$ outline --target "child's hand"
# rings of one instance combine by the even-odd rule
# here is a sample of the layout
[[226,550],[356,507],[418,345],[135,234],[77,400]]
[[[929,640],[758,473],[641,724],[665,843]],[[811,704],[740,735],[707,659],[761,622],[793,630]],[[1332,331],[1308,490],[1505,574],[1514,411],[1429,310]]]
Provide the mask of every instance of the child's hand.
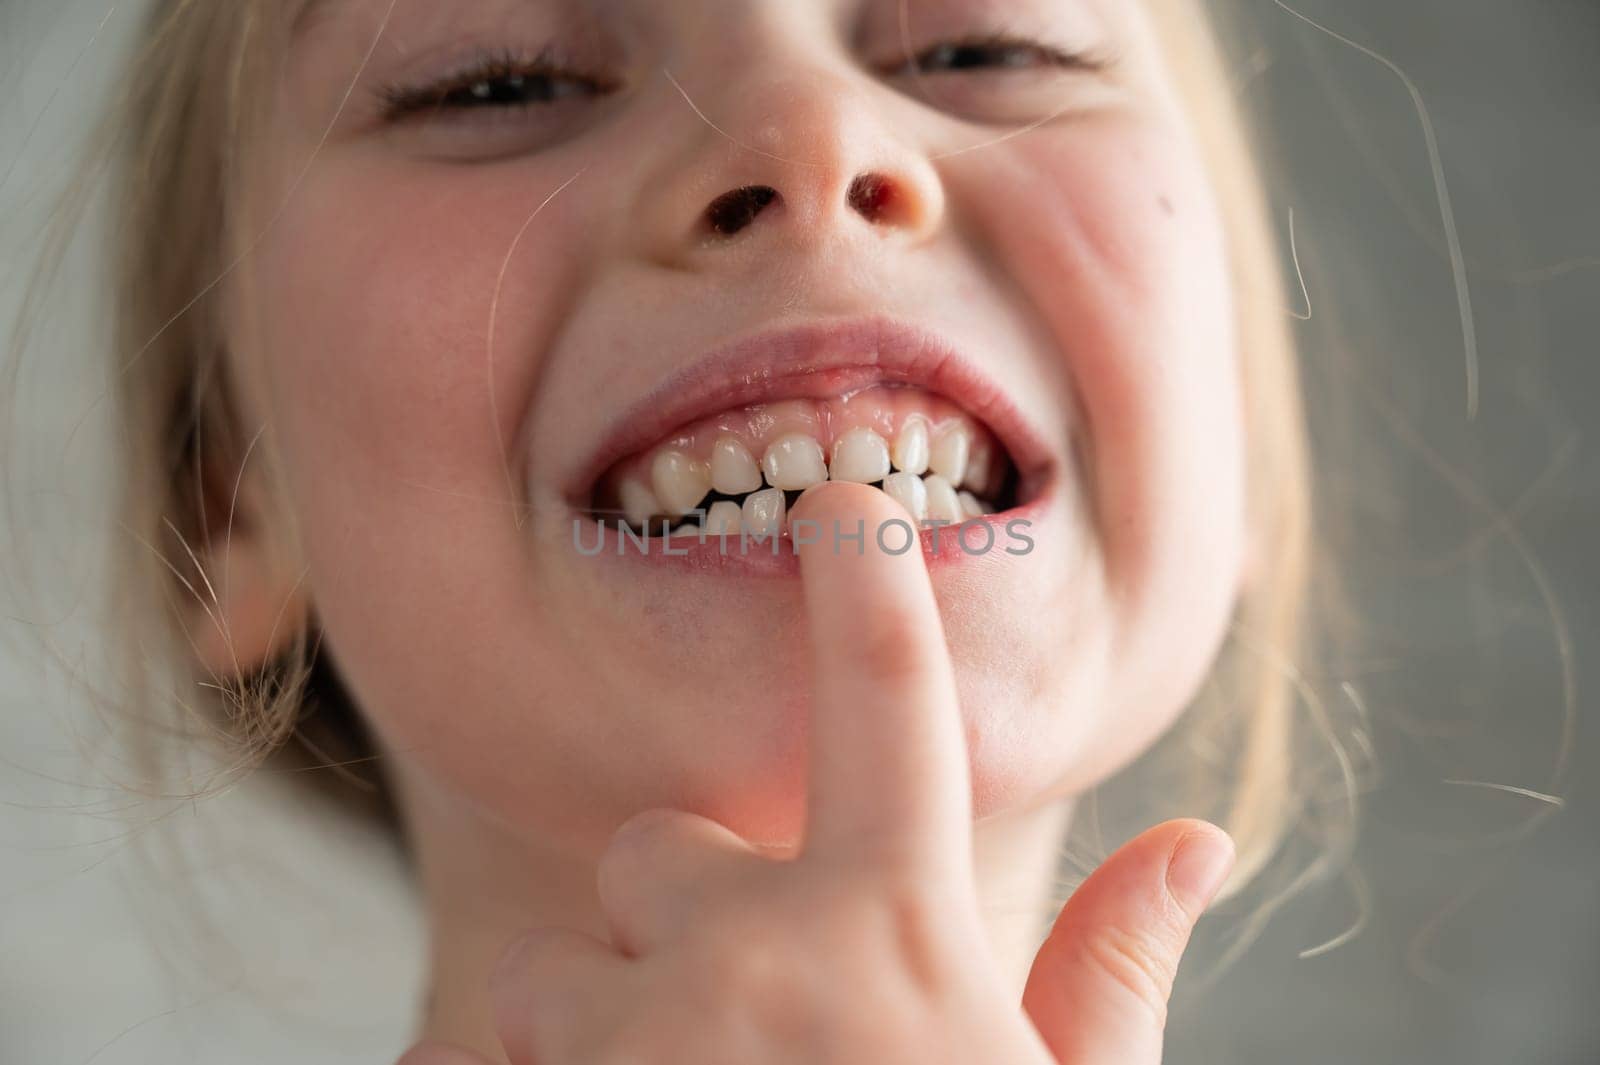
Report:
[[[513,1065],[812,1065],[823,1062],[845,1065],[1156,1065],[1160,1060],[1166,1001],[1190,930],[1232,862],[1232,845],[1220,830],[1198,821],[1173,821],[1151,829],[1118,851],[1075,892],[1033,964],[1021,1007],[1009,1000],[982,928],[973,872],[968,757],[951,668],[929,579],[919,551],[891,557],[875,547],[873,529],[904,512],[878,489],[831,483],[807,495],[794,514],[820,522],[822,541],[802,548],[802,571],[816,668],[806,840],[797,858],[776,861],[713,821],[676,810],[650,810],[621,826],[601,861],[598,887],[616,946],[565,928],[542,928],[509,950],[493,983],[498,1032]],[[482,1065],[478,1056],[437,1046],[415,1048],[400,1065]],[[864,555],[848,540],[837,553],[830,532],[836,516],[847,532],[866,519]]]

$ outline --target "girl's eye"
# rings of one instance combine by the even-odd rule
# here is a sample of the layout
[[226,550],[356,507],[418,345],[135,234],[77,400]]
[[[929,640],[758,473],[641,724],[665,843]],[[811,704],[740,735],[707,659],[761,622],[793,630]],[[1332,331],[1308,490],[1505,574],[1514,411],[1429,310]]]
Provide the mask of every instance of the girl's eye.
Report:
[[936,43],[887,73],[905,75],[992,70],[1062,69],[1071,70],[1098,70],[1104,64],[1087,54],[1069,52],[1041,42],[1005,34],[992,34]]
[[434,83],[417,86],[392,86],[380,90],[386,122],[425,117],[449,118],[476,111],[521,110],[557,104],[564,101],[604,95],[617,87],[610,80],[569,69],[548,51],[529,58],[507,53],[485,56],[457,74]]
[[924,103],[968,121],[998,126],[1021,125],[1064,114],[1073,109],[1090,106],[1094,97],[1088,87],[1067,92],[1061,76],[1079,73],[1096,74],[1110,70],[1110,60],[1087,52],[1066,50],[1044,42],[1003,33],[976,35],[938,42],[902,60],[879,68],[883,75],[900,83],[904,91]]
[[[510,50],[479,54],[453,75],[420,85],[392,85],[378,89],[384,124],[396,126],[414,124],[442,127],[439,133],[426,133],[427,142],[443,154],[485,158],[559,140],[582,124],[584,111],[573,111],[571,106],[612,94],[621,84],[606,75],[586,72],[551,46],[530,54]],[[948,75],[955,83],[987,73],[1037,74],[1104,69],[1101,59],[1023,37],[994,32],[935,43],[900,63],[880,68],[887,77]],[[973,87],[940,104],[982,120],[997,120],[1022,114],[1016,92],[1027,93],[1023,83],[1005,80],[1005,107],[988,91]],[[438,143],[448,129],[459,130],[445,143]],[[470,143],[457,143],[474,130]],[[492,143],[483,143],[492,132]]]

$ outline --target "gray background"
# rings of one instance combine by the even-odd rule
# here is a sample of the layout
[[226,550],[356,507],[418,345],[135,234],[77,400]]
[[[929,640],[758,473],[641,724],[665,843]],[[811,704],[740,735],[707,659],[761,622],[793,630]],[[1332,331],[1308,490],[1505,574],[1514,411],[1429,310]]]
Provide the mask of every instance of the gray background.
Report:
[[[1443,218],[1417,109],[1396,71],[1261,0],[1239,0],[1240,32],[1228,40],[1243,99],[1273,125],[1274,205],[1290,280],[1289,211],[1312,314],[1299,330],[1322,477],[1322,532],[1355,609],[1323,666],[1330,691],[1349,681],[1367,708],[1376,770],[1364,779],[1362,835],[1347,876],[1296,898],[1234,965],[1216,969],[1228,935],[1212,934],[1195,948],[1171,1022],[1166,1060],[1175,1063],[1600,1063],[1600,801],[1591,778],[1600,761],[1586,675],[1600,624],[1595,419],[1600,288],[1600,6],[1589,0],[1300,0],[1298,10],[1383,55],[1416,84],[1435,129],[1471,293],[1478,346],[1477,413],[1468,418],[1466,355]],[[38,714],[37,669],[16,657],[0,660],[0,801],[0,985],[0,1061],[385,1061],[414,990],[420,944],[403,931],[414,903],[402,888],[372,889],[289,944],[279,926],[224,980],[196,977],[159,945],[170,930],[127,901],[135,867],[102,817],[85,829],[82,806],[40,773],[77,781],[63,716]],[[0,0],[0,176],[17,160],[0,193],[0,290],[9,301],[85,100],[103,89],[123,11],[91,45],[105,0]],[[244,789],[182,823],[249,818],[253,843],[207,870],[216,893],[276,907],[316,891],[252,873],[229,882],[224,871],[248,867],[273,807],[298,855],[355,852],[373,884],[393,875],[386,853],[361,846],[356,828],[300,824],[277,797]],[[68,417],[97,392],[91,374],[66,362],[35,370],[33,384]],[[93,522],[47,493],[28,497],[29,513],[79,531]],[[312,956],[322,976],[276,985],[261,972],[301,970]],[[1343,932],[1362,913],[1360,932],[1335,950],[1299,957]],[[76,470],[93,454],[94,423],[70,454]]]
[[[1360,909],[1348,882],[1313,891],[1284,911],[1244,958],[1174,1012],[1166,1059],[1172,1062],[1527,1062],[1595,1065],[1600,1051],[1600,805],[1591,777],[1600,762],[1586,672],[1597,642],[1597,427],[1600,221],[1594,173],[1600,161],[1600,4],[1543,0],[1305,0],[1297,10],[1390,59],[1418,88],[1435,129],[1470,286],[1479,351],[1478,412],[1467,418],[1465,352],[1444,227],[1419,116],[1402,79],[1385,65],[1261,2],[1239,4],[1259,38],[1235,40],[1245,71],[1260,70],[1243,93],[1271,121],[1281,168],[1273,184],[1280,220],[1292,209],[1313,317],[1297,327],[1306,346],[1306,389],[1324,473],[1322,527],[1356,609],[1343,668],[1367,704],[1378,769],[1365,789],[1364,825],[1351,873],[1364,879],[1370,900],[1362,932],[1337,950],[1302,960],[1297,954],[1340,933]],[[1565,799],[1561,810],[1536,799],[1447,780],[1518,786]]]

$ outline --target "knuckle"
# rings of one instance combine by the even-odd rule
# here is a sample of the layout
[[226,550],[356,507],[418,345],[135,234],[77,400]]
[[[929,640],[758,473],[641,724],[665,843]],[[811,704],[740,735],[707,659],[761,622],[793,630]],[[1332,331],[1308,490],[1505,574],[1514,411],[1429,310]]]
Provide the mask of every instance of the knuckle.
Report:
[[1149,936],[1108,926],[1088,931],[1078,939],[1079,950],[1090,965],[1125,990],[1150,1011],[1159,1027],[1165,1026],[1169,998],[1175,975],[1175,966],[1161,943]]
[[936,968],[941,929],[939,909],[934,901],[923,892],[915,890],[903,890],[892,893],[888,901],[891,924],[900,953],[918,973],[932,973]]
[[731,926],[709,946],[704,961],[710,978],[704,986],[723,989],[735,989],[741,998],[781,997],[789,992],[796,953],[786,947],[774,933],[744,926]]
[[666,1003],[654,1006],[646,1005],[630,1017],[619,1022],[560,1060],[582,1062],[586,1065],[659,1065],[663,1062],[694,1062],[698,1065],[721,1065],[725,1062],[748,1060],[748,1056],[732,1057],[725,1048],[740,1041],[737,1032],[726,1025],[721,1017],[683,1009],[670,998]]
[[[818,997],[827,987],[827,979],[818,979],[820,969],[817,949],[807,950],[805,940],[772,929],[741,935],[730,929],[708,945],[701,961],[706,979],[696,981],[693,989],[695,1012],[717,1030],[740,1031],[757,1030],[775,1036],[800,1038],[805,1031],[815,1027],[822,1008]],[[821,958],[836,973],[839,956]]]
[[682,812],[668,807],[653,807],[635,813],[622,822],[612,834],[609,850],[647,849],[676,827]]
[[567,1018],[574,1013],[575,1004],[559,993],[548,992],[533,998],[522,1005],[522,1021],[526,1026],[527,1033],[536,1051],[545,1052],[552,1046],[556,1034],[564,1030]]
[[569,932],[560,926],[547,925],[532,928],[525,932],[517,944],[515,958],[517,963],[530,970],[537,970],[552,964],[559,964],[560,956],[569,945]]
[[898,610],[888,610],[864,620],[859,647],[861,668],[879,682],[892,684],[921,676],[931,667],[922,641],[916,638],[915,619]]
[[557,1019],[570,1005],[565,999],[572,982],[569,977],[577,949],[572,931],[558,926],[542,926],[529,931],[519,940],[512,953],[502,960],[496,981],[500,986],[537,988],[541,991],[523,1006],[534,1023]]
[[612,886],[633,884],[657,862],[660,853],[669,845],[669,837],[678,826],[680,811],[667,808],[652,808],[633,814],[615,829],[597,864],[597,876],[602,884]]
[[938,893],[920,882],[891,883],[881,896],[893,952],[913,986],[926,996],[937,998],[944,993],[958,966],[953,957],[951,927],[959,918],[959,911]]

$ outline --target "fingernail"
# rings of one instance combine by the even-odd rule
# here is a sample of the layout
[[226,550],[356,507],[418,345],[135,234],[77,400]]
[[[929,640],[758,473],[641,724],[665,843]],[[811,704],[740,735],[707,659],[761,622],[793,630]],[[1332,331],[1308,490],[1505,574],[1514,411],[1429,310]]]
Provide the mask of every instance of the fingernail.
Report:
[[1184,836],[1178,843],[1167,869],[1167,887],[1189,913],[1198,915],[1208,907],[1230,872],[1234,862],[1234,846],[1230,837],[1219,831],[1197,831]]

